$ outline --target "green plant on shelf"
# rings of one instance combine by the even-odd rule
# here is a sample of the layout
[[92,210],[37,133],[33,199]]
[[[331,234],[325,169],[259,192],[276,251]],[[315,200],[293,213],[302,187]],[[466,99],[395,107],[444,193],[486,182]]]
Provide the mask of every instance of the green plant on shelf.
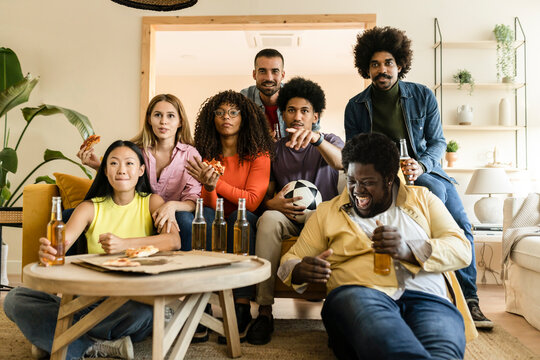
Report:
[[497,79],[502,79],[503,82],[513,82],[515,78],[515,55],[514,42],[515,38],[514,33],[510,26],[502,24],[497,24],[493,30],[497,43],[496,52],[497,50]]
[[457,73],[453,75],[453,80],[458,83],[458,89],[461,90],[464,84],[468,84],[470,85],[469,90],[469,95],[473,95],[472,94],[474,90],[474,86],[475,82],[470,71],[469,71],[465,69],[459,69]]
[[459,148],[459,144],[454,140],[450,140],[447,144],[446,152],[457,152]]

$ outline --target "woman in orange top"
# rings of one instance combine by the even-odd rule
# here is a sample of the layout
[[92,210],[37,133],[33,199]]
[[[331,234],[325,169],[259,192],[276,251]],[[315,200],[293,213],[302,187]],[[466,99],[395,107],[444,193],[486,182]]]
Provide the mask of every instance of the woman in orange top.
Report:
[[[195,146],[204,160],[218,160],[226,168],[221,176],[213,167],[199,160],[188,161],[187,171],[203,185],[202,194],[205,206],[204,214],[207,224],[207,249],[211,249],[211,224],[215,215],[216,201],[218,197],[224,198],[224,210],[227,221],[227,244],[228,252],[232,252],[233,244],[233,228],[237,215],[238,200],[245,197],[247,219],[250,224],[250,253],[254,254],[256,225],[258,218],[254,213],[264,198],[269,183],[271,158],[273,154],[273,144],[264,113],[255,103],[237,92],[230,90],[219,93],[206,100],[201,106],[195,127]],[[241,337],[245,335],[251,316],[249,312],[249,290],[239,289],[235,292],[238,322]],[[237,304],[243,302],[243,307]]]

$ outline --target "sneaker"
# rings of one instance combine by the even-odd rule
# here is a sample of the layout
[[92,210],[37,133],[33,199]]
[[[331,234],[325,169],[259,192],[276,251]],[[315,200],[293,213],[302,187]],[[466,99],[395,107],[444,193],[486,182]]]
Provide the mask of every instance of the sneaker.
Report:
[[492,321],[485,316],[480,309],[479,305],[479,301],[476,299],[467,299],[467,304],[473,320],[476,328],[479,329],[492,329],[494,325]]
[[[235,310],[238,328],[240,340],[240,342],[244,342],[246,339],[246,337],[252,318],[250,310],[250,304],[245,304],[235,303]],[[220,335],[218,338],[218,343],[222,344],[226,344],[227,342],[225,337]]]
[[[207,327],[200,324],[197,327],[196,331],[191,341],[193,343],[200,343],[208,341],[209,337],[209,331]],[[205,309],[204,312],[210,315],[212,315],[212,311],[211,304],[207,304]]]
[[271,339],[272,334],[274,330],[274,322],[273,317],[264,316],[260,314],[250,327],[247,333],[247,340],[250,344],[257,345],[263,345],[268,343]]
[[33,359],[48,359],[50,355],[49,354],[49,353],[44,350],[43,350],[32,344],[31,345],[31,354]]
[[97,341],[86,351],[85,356],[92,358],[105,357],[111,357],[132,360],[134,359],[134,355],[133,346],[129,335],[117,340],[103,340],[93,339]]

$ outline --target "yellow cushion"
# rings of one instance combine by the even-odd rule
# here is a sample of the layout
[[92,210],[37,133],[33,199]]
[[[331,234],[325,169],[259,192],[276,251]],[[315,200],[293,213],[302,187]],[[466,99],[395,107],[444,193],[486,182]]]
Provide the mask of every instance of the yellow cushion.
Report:
[[93,180],[79,177],[67,174],[57,173],[53,173],[56,179],[56,184],[58,186],[64,209],[75,208],[79,203],[83,201],[86,194],[90,188]]

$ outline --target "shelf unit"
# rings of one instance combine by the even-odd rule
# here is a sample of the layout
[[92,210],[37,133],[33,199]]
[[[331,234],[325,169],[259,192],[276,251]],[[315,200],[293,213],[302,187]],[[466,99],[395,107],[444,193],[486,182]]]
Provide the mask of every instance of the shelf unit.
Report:
[[[484,91],[500,91],[513,92],[514,98],[514,126],[501,126],[496,124],[479,126],[471,125],[454,125],[446,124],[443,120],[444,115],[443,110],[445,90],[453,91],[459,89],[459,84],[443,82],[443,50],[456,49],[463,51],[471,50],[496,49],[497,41],[444,41],[438,19],[434,18],[434,84],[432,88],[438,101],[444,132],[448,131],[461,133],[466,132],[510,132],[514,133],[515,156],[514,163],[517,169],[528,169],[527,104],[526,37],[519,19],[514,17],[514,34],[515,40],[513,45],[515,52],[514,72],[517,76],[520,71],[520,82],[514,83],[502,83],[498,82],[488,83],[474,83],[474,89]],[[518,67],[517,51],[523,52],[523,63]],[[520,95],[524,106],[520,114],[518,107]],[[470,86],[466,84],[461,88],[467,92]],[[523,143],[518,140],[522,133]],[[471,167],[462,171],[473,171]],[[455,171],[458,169],[448,168]]]

